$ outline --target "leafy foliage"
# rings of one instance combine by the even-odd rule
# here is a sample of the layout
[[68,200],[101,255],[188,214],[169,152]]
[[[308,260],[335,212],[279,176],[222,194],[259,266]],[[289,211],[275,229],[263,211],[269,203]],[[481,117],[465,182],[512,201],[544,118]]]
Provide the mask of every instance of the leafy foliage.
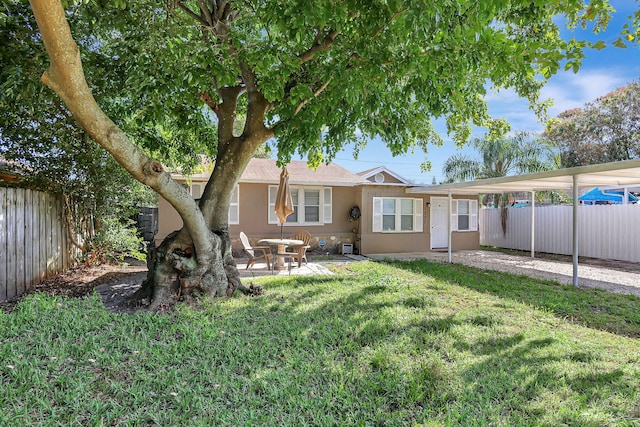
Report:
[[640,158],[640,81],[635,81],[592,102],[585,105],[584,109],[574,109],[566,111],[559,115],[557,119],[550,122],[546,133],[547,137],[556,143],[560,149],[562,166],[569,167],[594,164]]
[[[417,146],[424,148],[430,143],[442,144],[432,125],[432,118],[445,117],[449,131],[460,145],[468,139],[471,125],[486,126],[503,134],[507,129],[502,121],[490,118],[483,97],[488,87],[511,88],[531,101],[533,109],[544,115],[545,105],[539,98],[539,90],[545,80],[564,65],[578,69],[586,42],[561,39],[553,16],[563,13],[571,27],[595,20],[597,28],[605,27],[612,8],[605,2],[596,2],[587,9],[579,2],[446,2],[428,3],[395,1],[385,2],[356,1],[332,2],[281,1],[268,0],[243,4],[229,2],[221,21],[209,22],[208,17],[216,11],[217,2],[211,2],[208,12],[189,1],[175,1],[166,9],[148,1],[123,3],[114,8],[108,2],[74,4],[69,20],[83,53],[91,86],[128,91],[118,99],[118,107],[126,111],[125,128],[140,142],[163,159],[177,153],[193,159],[199,153],[216,156],[216,139],[208,132],[207,115],[202,113],[202,94],[220,103],[219,89],[246,83],[246,69],[255,75],[258,90],[270,104],[264,122],[275,131],[277,152],[284,162],[296,151],[314,162],[330,160],[345,144],[379,136],[395,155]],[[245,91],[239,97],[237,116],[241,116],[251,102]]]
[[121,261],[126,257],[132,257],[139,260],[146,260],[144,240],[137,234],[137,230],[132,220],[124,221],[120,218],[108,218],[103,223],[103,225],[93,238],[88,242],[91,249],[87,255],[88,259],[93,258],[94,261]]
[[[443,167],[443,173],[449,182],[501,177],[516,174],[532,173],[552,169],[555,165],[555,158],[553,147],[544,139],[524,132],[520,132],[509,138],[494,139],[488,136],[484,138],[477,138],[472,142],[480,155],[480,159],[464,154],[458,154],[448,158]],[[513,204],[514,197],[510,194],[495,194],[493,195],[485,195],[482,200],[485,205],[492,205],[496,207],[501,207],[501,220],[503,232],[506,236],[508,211],[507,206]]]
[[443,173],[449,182],[456,182],[477,179],[493,178],[519,174],[539,172],[552,169],[555,165],[555,155],[553,146],[543,138],[526,132],[518,132],[512,136],[495,140],[488,137],[474,139],[473,144],[480,157],[474,157],[463,153],[452,156],[445,163],[443,167]]
[[[4,3],[4,19],[1,23],[3,44],[9,48],[0,51],[0,79],[2,83],[0,95],[0,157],[17,162],[25,167],[24,184],[64,193],[72,203],[74,212],[72,224],[78,233],[84,233],[88,240],[85,246],[87,250],[94,239],[101,240],[100,233],[114,233],[115,226],[133,215],[139,205],[155,203],[155,195],[124,171],[115,160],[91,139],[85,131],[76,126],[74,119],[53,93],[44,87],[38,80],[47,63],[47,57],[41,43],[33,17],[26,2],[12,1]],[[95,96],[103,102],[109,111],[115,111],[118,101],[110,96],[118,91],[117,69],[107,66],[108,61],[89,48],[87,54],[93,57],[86,73],[91,76],[99,74],[91,66],[104,70],[103,79],[94,92]],[[110,224],[107,230],[100,230],[104,224]],[[124,226],[117,232],[124,233],[128,229]],[[71,15],[72,23],[78,16]]]

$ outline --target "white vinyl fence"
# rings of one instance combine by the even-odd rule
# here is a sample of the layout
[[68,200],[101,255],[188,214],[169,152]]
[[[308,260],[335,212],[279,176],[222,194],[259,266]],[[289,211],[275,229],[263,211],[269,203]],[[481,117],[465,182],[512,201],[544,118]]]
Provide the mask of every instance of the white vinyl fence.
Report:
[[[630,205],[586,205],[578,207],[578,254],[582,256],[605,259],[611,259],[635,262],[640,262],[640,204]],[[499,209],[481,209],[479,217],[480,245],[531,251],[531,207],[509,209],[506,235],[503,235]],[[535,208],[535,251],[540,252],[572,255],[572,226],[573,206],[541,206]]]
[[69,268],[76,253],[69,243],[62,201],[59,196],[29,189],[0,187],[0,301],[15,298],[34,285],[46,278]]

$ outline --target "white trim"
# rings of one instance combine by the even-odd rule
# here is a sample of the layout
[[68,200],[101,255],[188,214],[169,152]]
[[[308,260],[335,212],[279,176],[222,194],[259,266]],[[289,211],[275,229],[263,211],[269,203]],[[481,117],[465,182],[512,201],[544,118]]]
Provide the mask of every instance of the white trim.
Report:
[[[230,200],[228,219],[228,224],[232,225],[236,225],[240,223],[240,205],[239,186],[240,185],[236,184],[232,192]],[[233,219],[235,214],[235,220]]]
[[[408,180],[404,178],[396,173],[388,169],[384,166],[380,166],[376,168],[368,171],[364,175],[361,171],[358,175],[366,179],[374,176],[379,173],[385,173],[400,181],[405,185],[411,185],[412,183]],[[381,183],[374,182],[374,184],[379,184]]]
[[[451,231],[466,232],[478,232],[478,201],[474,199],[451,199]],[[468,202],[468,213],[462,215],[468,215],[468,229],[459,229],[458,224],[459,226],[458,220],[460,215],[459,210],[459,206],[460,202]]]
[[414,228],[415,232],[423,232],[423,217],[424,219],[423,210],[423,199],[414,199]]
[[[430,249],[440,249],[447,248],[449,243],[450,225],[450,218],[451,218],[449,205],[450,205],[448,197],[434,197],[436,196],[430,198],[429,222],[430,222],[430,239],[429,244]],[[436,211],[441,206],[444,211],[445,211],[443,217],[437,217]],[[436,221],[436,216],[441,222]]]
[[[423,199],[400,197],[373,197],[372,232],[378,233],[419,233],[423,232],[423,211],[422,207]],[[384,213],[384,200],[393,200],[394,204],[394,230],[384,230],[384,216],[392,213]],[[412,230],[402,230],[402,201],[410,201],[412,210]]]
[[580,176],[579,188],[616,186],[620,187],[637,185],[640,174],[640,159],[631,160],[568,168],[536,173],[485,179],[475,181],[427,186],[418,186],[406,189],[407,193],[444,194],[465,194],[469,195],[502,193],[524,191],[540,191],[564,189],[573,189],[574,184],[573,177]]
[[[303,186],[291,185],[290,189],[294,203],[295,212],[298,219],[296,222],[290,221],[291,216],[289,216],[283,226],[322,226],[332,222],[332,191],[331,187],[312,186]],[[318,191],[319,202],[318,211],[319,220],[316,222],[305,222],[305,191]],[[268,224],[279,224],[278,219],[274,212],[278,186],[276,185],[269,185],[268,190]]]
[[325,187],[323,190],[323,207],[322,205],[323,213],[323,223],[328,224],[332,223],[332,207],[333,209],[332,200],[332,187]]

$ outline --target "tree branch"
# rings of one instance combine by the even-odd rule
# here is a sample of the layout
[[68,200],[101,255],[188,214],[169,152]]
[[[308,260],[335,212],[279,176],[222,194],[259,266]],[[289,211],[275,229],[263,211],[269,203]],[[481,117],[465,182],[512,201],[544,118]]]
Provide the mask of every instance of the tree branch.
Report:
[[198,0],[198,4],[202,14],[204,15],[204,18],[209,25],[209,26],[213,26],[214,24],[212,17],[207,5],[204,0]]
[[248,67],[244,63],[240,63],[241,75],[247,90],[248,103],[247,106],[247,114],[243,136],[246,138],[256,138],[263,142],[268,138],[266,135],[267,129],[264,123],[265,114],[270,105],[258,87],[257,82],[257,78],[253,70]]
[[310,100],[318,97],[328,86],[332,80],[332,78],[330,78],[327,82],[322,85],[319,89],[314,92],[313,97],[313,98],[303,100],[296,108],[294,114],[294,116],[298,114]]
[[212,24],[211,24],[191,10],[180,1],[178,3],[177,1],[177,6],[182,10],[189,16],[204,27],[211,27]]
[[[389,20],[389,23],[396,19],[397,17],[408,10],[408,7],[404,9],[400,10],[393,14]],[[381,25],[377,30],[374,34],[373,33],[372,39],[374,39],[382,33],[382,32],[386,27],[386,25]]]
[[60,1],[42,0],[29,0],[47,52],[51,61],[49,69],[41,77],[42,82],[56,92],[62,99],[82,128],[137,180],[149,186],[171,203],[183,219],[186,228],[191,236],[201,268],[206,268],[205,261],[201,256],[211,252],[213,243],[209,237],[210,232],[196,202],[185,188],[174,180],[163,169],[161,164],[145,155],[103,111],[97,104],[85,80],[79,49],[72,37],[65,13]]
[[199,95],[199,99],[209,106],[214,113],[219,114],[220,105],[214,100],[208,92],[200,92]]
[[[339,33],[339,31],[335,30],[330,30],[325,36],[322,41],[316,42],[306,51],[297,56],[303,63],[310,61],[314,58],[317,53],[328,50],[331,46]],[[316,40],[318,39],[316,36]]]
[[72,244],[84,254],[86,248],[77,242],[73,235],[73,227],[71,221],[71,209],[68,196],[66,193],[63,193],[64,205],[65,220],[67,225],[67,233],[68,237]]

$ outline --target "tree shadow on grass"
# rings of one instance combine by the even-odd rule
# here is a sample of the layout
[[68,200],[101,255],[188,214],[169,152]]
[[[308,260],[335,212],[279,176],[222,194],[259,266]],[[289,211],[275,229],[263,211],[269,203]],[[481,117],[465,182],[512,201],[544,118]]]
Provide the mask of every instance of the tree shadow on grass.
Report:
[[[298,294],[291,294],[289,307],[294,308],[280,314],[287,317],[289,343],[305,340],[313,368],[309,367],[313,381],[328,390],[326,395],[314,395],[318,399],[326,399],[336,420],[344,421],[335,410],[344,412],[376,409],[374,413],[360,414],[366,421],[382,424],[421,422],[420,413],[428,413],[452,425],[486,425],[493,424],[518,425],[531,424],[531,420],[540,419],[540,425],[600,425],[583,414],[602,404],[607,417],[619,420],[629,408],[613,408],[604,404],[612,395],[629,403],[635,397],[634,386],[620,368],[594,370],[593,363],[598,363],[600,356],[581,348],[567,348],[565,344],[550,336],[527,337],[525,333],[495,336],[460,332],[472,329],[490,331],[501,323],[490,315],[473,313],[444,315],[433,314],[429,305],[419,307],[425,318],[408,324],[399,323],[395,317],[385,315],[384,308],[404,308],[417,306],[416,301],[404,299],[402,291],[379,284],[361,284],[338,299],[310,308],[304,308]],[[278,384],[287,361],[296,358],[287,352],[286,357],[275,357],[277,369],[260,374],[264,384]],[[451,342],[454,353],[474,355],[471,363],[458,363],[445,342]],[[315,287],[312,278],[296,283],[292,287],[310,292]],[[417,364],[406,364],[399,353],[413,354],[422,360]],[[276,391],[265,387],[260,395],[276,399]],[[316,295],[332,291],[315,282],[321,289],[311,292]],[[265,332],[264,340],[279,340],[269,336],[277,330]],[[250,311],[260,319],[259,311],[253,306]],[[370,407],[356,402],[369,402]],[[393,297],[379,301],[385,295]]]
[[636,296],[611,293],[603,290],[582,289],[560,284],[554,281],[542,280],[490,270],[485,270],[458,264],[444,264],[421,260],[413,261],[384,261],[393,266],[427,276],[442,282],[461,286],[481,292],[516,301],[547,310],[560,317],[591,328],[608,331],[620,335],[636,338],[640,337],[640,299]]

